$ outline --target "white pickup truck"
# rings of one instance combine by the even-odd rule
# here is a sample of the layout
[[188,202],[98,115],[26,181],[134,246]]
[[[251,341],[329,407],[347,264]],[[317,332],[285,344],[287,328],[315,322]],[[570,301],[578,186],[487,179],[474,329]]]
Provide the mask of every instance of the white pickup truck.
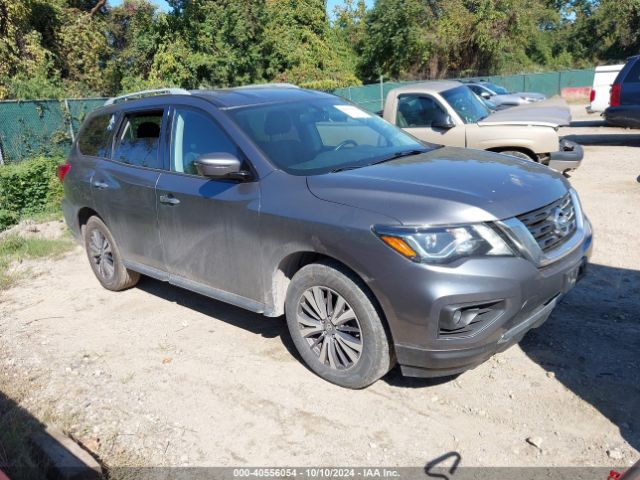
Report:
[[382,115],[384,119],[408,132],[417,138],[431,143],[495,151],[539,162],[563,173],[578,168],[583,157],[583,149],[578,143],[559,138],[558,128],[571,122],[570,112],[564,101],[549,100],[498,111],[491,111],[480,98],[462,83],[454,81],[429,81],[397,88],[388,93]]

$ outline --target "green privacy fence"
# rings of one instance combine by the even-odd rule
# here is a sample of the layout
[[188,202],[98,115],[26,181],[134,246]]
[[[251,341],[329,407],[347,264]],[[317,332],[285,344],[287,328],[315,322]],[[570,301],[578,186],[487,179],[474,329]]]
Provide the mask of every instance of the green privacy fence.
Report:
[[74,137],[87,113],[104,104],[105,98],[90,98],[86,99],[16,101],[0,101],[0,164],[16,162],[41,154],[67,153]]
[[[502,86],[511,91],[526,91],[539,92],[549,96],[560,95],[563,88],[591,86],[593,83],[594,69],[583,69],[579,70],[569,70],[552,72],[511,75],[502,75],[456,78],[456,80],[466,81],[479,80],[487,80]],[[390,82],[382,81],[375,84],[337,89],[333,93],[350,100],[368,110],[374,112],[382,109],[384,100],[389,91],[399,86],[418,82]]]
[[[16,162],[41,154],[59,153],[66,154],[80,125],[87,114],[104,103],[105,98],[89,98],[83,99],[19,101],[0,101],[0,164]],[[592,86],[594,69],[551,72],[502,76],[487,76],[467,78],[461,80],[488,80],[503,86],[512,91],[536,91],[551,96],[560,94],[562,89],[570,87]],[[389,91],[399,86],[416,82],[394,82],[382,81],[375,84],[338,89],[332,92],[350,100],[373,113],[382,109],[384,100]]]

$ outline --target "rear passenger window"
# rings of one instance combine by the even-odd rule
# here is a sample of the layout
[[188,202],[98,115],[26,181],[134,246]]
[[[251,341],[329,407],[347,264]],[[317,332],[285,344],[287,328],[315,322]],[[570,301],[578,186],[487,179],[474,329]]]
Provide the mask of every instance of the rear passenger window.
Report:
[[124,119],[118,134],[114,153],[113,160],[130,165],[152,168],[162,168],[161,161],[159,154],[159,144],[163,115],[163,110],[127,114]]
[[89,120],[87,124],[82,131],[78,140],[78,144],[80,151],[83,155],[109,158],[111,151],[111,137],[112,131],[115,126],[115,115],[98,115]]

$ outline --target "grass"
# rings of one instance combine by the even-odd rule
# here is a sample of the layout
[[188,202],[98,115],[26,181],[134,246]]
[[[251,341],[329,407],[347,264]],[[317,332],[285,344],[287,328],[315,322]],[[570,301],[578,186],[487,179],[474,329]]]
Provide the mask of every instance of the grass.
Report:
[[32,220],[36,222],[36,223],[40,223],[57,220],[63,220],[63,216],[62,211],[59,206],[55,205],[49,205],[44,209],[36,213],[33,213],[23,217],[19,220]]
[[12,271],[11,267],[26,260],[58,256],[70,250],[74,245],[70,238],[65,238],[52,240],[39,238],[27,238],[15,235],[13,235],[0,239],[0,291],[11,287],[21,277],[21,272],[16,271]]

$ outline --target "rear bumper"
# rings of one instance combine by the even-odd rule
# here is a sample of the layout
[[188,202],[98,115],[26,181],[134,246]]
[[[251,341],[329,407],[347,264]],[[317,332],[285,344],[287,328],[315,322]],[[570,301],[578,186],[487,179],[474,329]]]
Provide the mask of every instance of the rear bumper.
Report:
[[584,155],[584,152],[582,146],[575,142],[561,138],[560,143],[560,151],[550,153],[548,166],[558,171],[563,172],[577,169],[580,165]]
[[66,223],[76,242],[81,243],[82,238],[80,228],[78,222],[78,209],[70,202],[65,197],[62,202],[62,209],[64,218]]
[[630,128],[640,128],[640,105],[623,105],[615,107],[608,107],[603,114],[606,122],[612,125]]

